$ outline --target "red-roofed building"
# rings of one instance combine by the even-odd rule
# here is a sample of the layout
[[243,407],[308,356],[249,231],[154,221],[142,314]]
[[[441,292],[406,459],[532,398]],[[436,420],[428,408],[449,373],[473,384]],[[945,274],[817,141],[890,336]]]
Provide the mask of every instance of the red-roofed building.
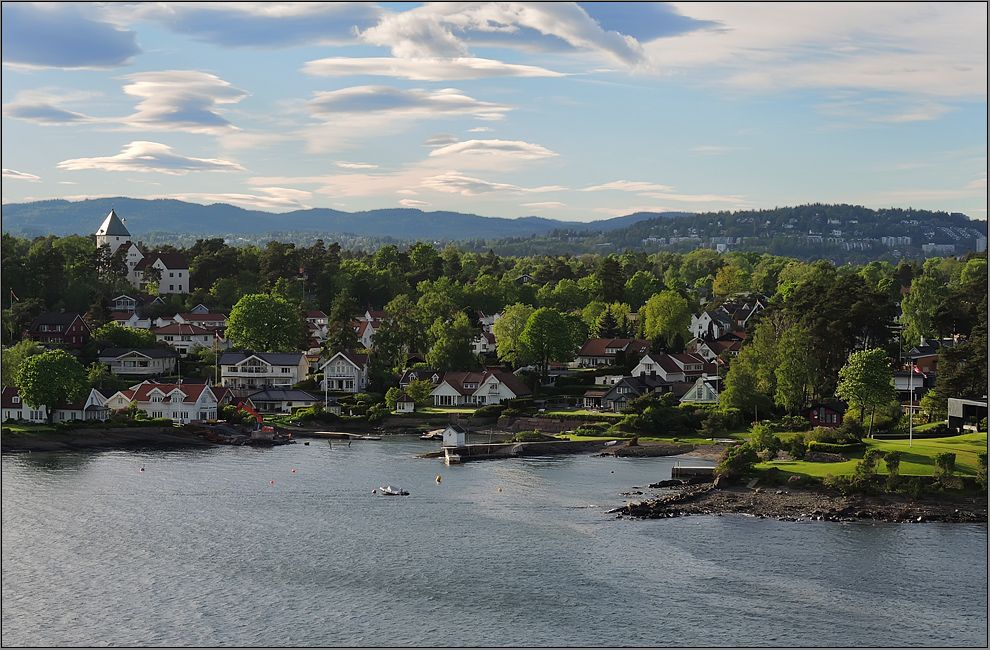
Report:
[[143,382],[131,390],[118,392],[108,400],[107,406],[114,409],[124,408],[132,402],[141,410],[153,418],[171,418],[175,423],[182,424],[195,420],[217,419],[218,395],[214,388],[205,384],[162,384],[151,382]]
[[90,338],[91,330],[80,313],[70,312],[61,313],[42,313],[33,322],[29,330],[29,335],[31,339],[44,345],[56,345],[71,349],[80,349]]
[[576,361],[581,367],[592,367],[613,365],[617,354],[621,352],[626,355],[627,360],[631,361],[639,358],[648,351],[651,343],[649,340],[629,339],[589,338],[584,343],[578,353]]
[[156,327],[151,329],[159,342],[164,342],[179,352],[180,356],[186,356],[196,348],[219,349],[226,349],[230,343],[218,338],[219,330],[210,330],[196,325],[188,324],[174,323],[160,327]]
[[368,385],[369,355],[349,350],[337,353],[320,367],[324,374],[324,380],[320,385],[324,390],[339,391],[346,391],[356,393],[364,392]]
[[435,406],[452,406],[497,404],[505,400],[531,395],[532,391],[512,373],[488,370],[479,372],[447,372],[438,386],[431,393]]

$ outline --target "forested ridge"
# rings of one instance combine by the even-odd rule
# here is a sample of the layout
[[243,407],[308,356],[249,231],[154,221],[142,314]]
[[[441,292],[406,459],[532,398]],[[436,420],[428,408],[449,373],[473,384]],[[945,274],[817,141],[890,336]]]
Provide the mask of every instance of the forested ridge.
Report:
[[[4,231],[24,238],[90,232],[95,215],[106,214],[112,207],[126,220],[132,233],[150,245],[192,246],[198,238],[221,238],[233,245],[253,244],[261,247],[273,239],[306,247],[318,240],[335,241],[345,250],[374,251],[388,244],[406,248],[421,240],[443,247],[451,242],[463,251],[522,256],[549,254],[621,253],[626,250],[688,252],[700,247],[763,252],[806,260],[825,258],[836,264],[859,263],[880,259],[895,263],[904,257],[916,259],[980,249],[980,237],[987,238],[987,224],[956,213],[896,208],[874,210],[860,206],[817,204],[760,210],[690,213],[640,213],[589,223],[567,222],[535,217],[515,219],[488,218],[475,215],[399,208],[350,213],[327,209],[300,210],[279,215],[222,204],[205,206],[173,200],[143,200],[118,197],[77,202],[53,201],[4,205]],[[921,248],[926,245],[940,247],[934,251]]]

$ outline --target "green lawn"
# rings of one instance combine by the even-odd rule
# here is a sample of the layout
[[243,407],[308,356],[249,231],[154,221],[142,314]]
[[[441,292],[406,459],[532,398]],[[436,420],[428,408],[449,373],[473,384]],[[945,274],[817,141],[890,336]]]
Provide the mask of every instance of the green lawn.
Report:
[[[864,439],[867,449],[874,448],[886,451],[898,451],[902,452],[899,471],[903,475],[932,476],[934,471],[933,455],[940,452],[956,453],[955,470],[956,474],[962,476],[975,476],[978,468],[977,452],[987,450],[988,439],[986,433],[970,433],[964,435],[945,438],[916,440],[909,446],[909,440],[884,440]],[[757,469],[779,468],[782,472],[821,478],[830,473],[834,475],[851,474],[857,463],[864,456],[865,450],[850,455],[853,459],[839,463],[814,463],[802,461],[775,461],[757,464]],[[878,467],[878,474],[888,474],[885,465],[881,460]]]
[[54,433],[55,429],[51,426],[45,425],[6,424],[5,424],[3,425],[4,435],[29,435],[41,433]]

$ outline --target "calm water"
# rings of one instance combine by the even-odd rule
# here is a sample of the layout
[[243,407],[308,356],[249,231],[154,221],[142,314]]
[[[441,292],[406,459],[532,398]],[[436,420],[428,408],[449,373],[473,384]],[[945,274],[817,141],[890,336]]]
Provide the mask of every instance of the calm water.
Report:
[[[271,449],[227,447],[202,451],[33,454],[2,457],[2,643],[11,646],[987,646],[987,526],[798,523],[730,516],[648,521],[618,520],[602,511],[626,503],[620,493],[668,477],[674,459],[622,459],[575,456],[488,461],[448,467],[413,455],[440,447],[439,443],[397,436],[377,442],[299,444]],[[371,490],[388,483],[411,491],[410,497],[381,497]]]

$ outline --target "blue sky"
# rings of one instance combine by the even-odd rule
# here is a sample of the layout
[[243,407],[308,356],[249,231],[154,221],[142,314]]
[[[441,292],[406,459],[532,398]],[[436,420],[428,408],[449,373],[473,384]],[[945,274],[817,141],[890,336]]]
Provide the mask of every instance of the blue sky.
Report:
[[987,3],[441,3],[70,3],[2,3],[2,202],[118,196],[226,203],[277,212],[317,206],[352,211],[405,206],[513,218],[531,215],[589,222],[641,211],[740,210],[821,202],[943,210],[987,218]]

